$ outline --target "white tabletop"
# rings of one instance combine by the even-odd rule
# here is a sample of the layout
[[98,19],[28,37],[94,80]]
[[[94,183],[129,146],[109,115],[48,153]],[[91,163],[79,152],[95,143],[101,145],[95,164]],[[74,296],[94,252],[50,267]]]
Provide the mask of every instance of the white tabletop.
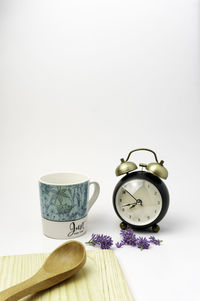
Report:
[[[121,249],[113,248],[121,266],[133,295],[136,301],[199,301],[200,241],[199,157],[200,153],[199,131],[200,127],[199,82],[199,0],[139,1],[134,0],[116,1],[112,0],[94,1],[42,0],[38,1],[16,0],[0,1],[0,164],[0,256],[14,254],[50,252],[63,242],[45,237],[42,233],[38,186],[38,178],[46,173],[63,171],[83,173],[100,183],[101,192],[89,215],[88,222],[88,232],[77,240],[84,242],[90,239],[92,233],[110,234],[116,242],[120,240],[119,220],[114,211],[112,204],[112,194],[115,186],[119,179],[115,175],[115,169],[120,162],[133,148],[146,147],[153,149],[164,163],[169,172],[169,177],[165,182],[168,187],[170,195],[170,204],[168,213],[160,223],[161,230],[155,236],[163,241],[162,246],[153,246],[148,250],[142,250],[124,245]],[[141,152],[131,157],[130,161],[148,163],[154,161],[152,154]],[[151,233],[137,233],[148,237]]]

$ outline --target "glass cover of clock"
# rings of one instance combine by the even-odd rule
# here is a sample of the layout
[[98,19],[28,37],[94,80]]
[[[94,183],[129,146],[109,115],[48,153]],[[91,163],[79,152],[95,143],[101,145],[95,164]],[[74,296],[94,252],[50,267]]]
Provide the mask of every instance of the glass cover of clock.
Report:
[[150,182],[146,180],[136,179],[125,183],[118,191],[116,197],[116,207],[118,212],[123,220],[131,224],[140,226],[149,224],[155,220],[161,212],[162,206],[162,200],[161,195],[158,189]]

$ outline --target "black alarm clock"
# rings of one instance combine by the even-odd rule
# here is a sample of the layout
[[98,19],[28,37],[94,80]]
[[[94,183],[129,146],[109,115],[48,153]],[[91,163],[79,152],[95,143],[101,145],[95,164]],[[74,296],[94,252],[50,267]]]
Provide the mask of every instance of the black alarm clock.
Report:
[[[160,228],[158,224],[163,218],[167,212],[169,205],[169,193],[165,183],[160,179],[167,179],[168,175],[168,170],[163,166],[164,162],[162,159],[159,163],[155,152],[146,148],[138,148],[140,149],[135,149],[130,152],[126,160],[121,159],[121,164],[116,168],[116,176],[125,175],[117,184],[113,193],[113,205],[116,213],[121,220],[120,228],[124,229],[128,226],[134,229],[143,230],[151,227],[154,232],[158,232]],[[128,161],[131,154],[137,151],[147,151],[152,152],[155,158],[155,162],[148,164],[140,163],[139,165],[143,170],[136,171],[137,167],[135,163]],[[144,167],[147,171],[143,171]]]

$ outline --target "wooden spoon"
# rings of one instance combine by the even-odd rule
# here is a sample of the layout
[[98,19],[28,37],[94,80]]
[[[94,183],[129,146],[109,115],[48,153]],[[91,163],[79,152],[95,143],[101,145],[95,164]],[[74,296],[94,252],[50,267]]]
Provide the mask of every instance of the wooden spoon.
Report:
[[48,288],[53,286],[61,282],[70,277],[76,273],[82,268],[86,261],[86,253],[85,248],[83,244],[77,241],[68,241],[57,248],[50,254],[42,266],[37,273],[30,278],[24,281],[1,292],[0,293],[0,301],[15,301],[20,299],[26,296]]

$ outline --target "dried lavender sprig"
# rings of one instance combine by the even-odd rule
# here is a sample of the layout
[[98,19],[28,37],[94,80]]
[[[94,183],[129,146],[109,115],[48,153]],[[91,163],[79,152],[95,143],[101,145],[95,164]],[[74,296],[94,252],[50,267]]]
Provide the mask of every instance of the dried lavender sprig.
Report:
[[113,241],[111,237],[107,235],[99,234],[94,234],[93,232],[92,237],[88,242],[85,243],[92,245],[93,246],[100,246],[101,249],[110,249],[113,244]]
[[150,235],[149,240],[147,238],[143,237],[141,237],[137,238],[134,232],[131,228],[129,228],[125,230],[121,230],[120,233],[122,237],[122,239],[121,241],[116,243],[116,247],[120,249],[123,245],[127,245],[136,246],[142,250],[145,249],[149,249],[150,245],[150,244],[161,245],[159,244],[163,241],[155,239],[155,237]]
[[129,228],[125,230],[121,230],[120,233],[122,237],[122,238],[121,242],[117,242],[116,245],[117,248],[119,248],[123,246],[123,245],[127,245],[136,246],[137,244],[137,239],[135,234],[132,230],[132,229]]
[[137,247],[141,249],[141,250],[145,249],[149,249],[150,245],[149,241],[144,237],[141,237],[137,238]]
[[163,241],[158,239],[157,238],[156,240],[154,236],[150,236],[149,238],[149,242],[156,245],[161,245],[159,244]]

